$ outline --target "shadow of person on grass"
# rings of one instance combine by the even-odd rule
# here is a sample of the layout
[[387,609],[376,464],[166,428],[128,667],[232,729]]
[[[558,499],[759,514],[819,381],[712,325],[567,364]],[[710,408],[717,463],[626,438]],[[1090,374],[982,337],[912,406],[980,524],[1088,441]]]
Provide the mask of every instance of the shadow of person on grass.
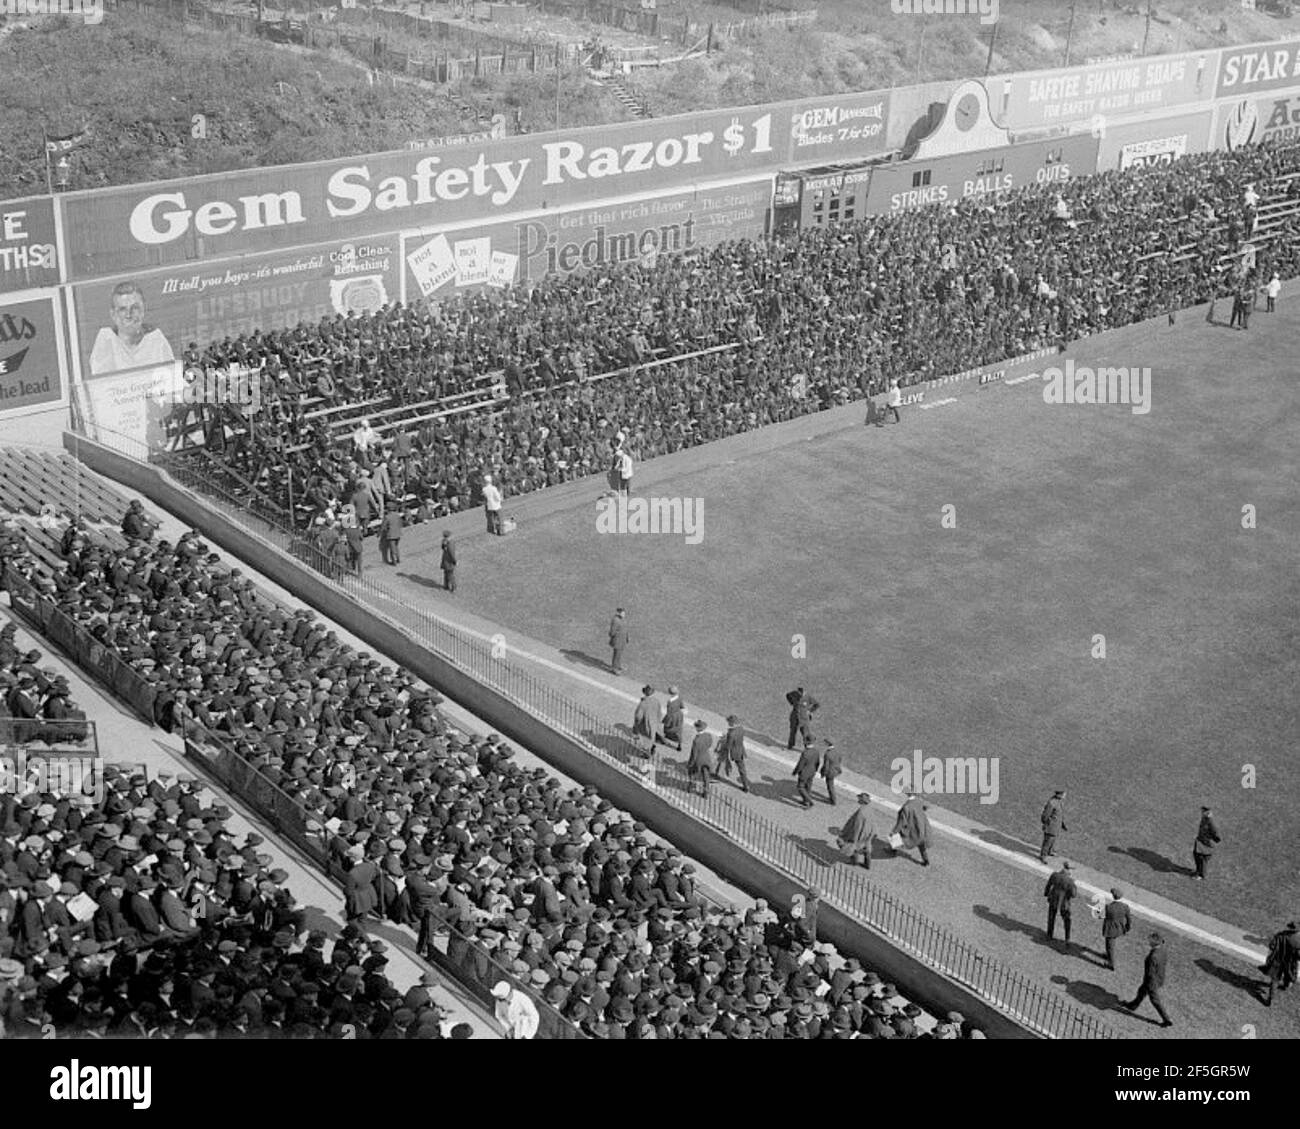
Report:
[[1165,856],[1145,848],[1137,847],[1122,847],[1113,845],[1107,849],[1112,853],[1129,856],[1157,873],[1169,873],[1189,876],[1195,873],[1194,868],[1184,866]]
[[395,574],[400,578],[409,581],[418,586],[441,592],[445,591],[444,586],[440,579],[436,579],[409,572],[399,572]]
[[1040,946],[1065,955],[1074,955],[1074,949],[1066,946],[1062,936],[1061,925],[1058,921],[1058,933],[1055,941],[1049,939],[1042,927],[1032,925],[1001,913],[984,904],[977,904],[972,907],[973,913],[979,918],[1007,932],[1021,934]]
[[1060,987],[1066,994],[1083,1004],[1101,1011],[1116,1012],[1125,1015],[1133,1015],[1123,1005],[1123,999],[1110,990],[1088,981],[1073,980],[1066,976],[1055,975],[1050,977],[1050,982]]
[[845,856],[836,848],[832,842],[809,836],[792,835],[791,839],[799,851],[820,866],[829,867],[847,861]]
[[597,658],[579,650],[571,649],[561,649],[560,653],[566,660],[577,665],[585,666],[608,673],[611,669],[611,663],[606,660]]
[[1235,969],[1217,964],[1206,957],[1196,958],[1193,963],[1204,972],[1228,985],[1245,993],[1261,1003],[1266,993],[1267,982],[1259,975],[1252,976]]

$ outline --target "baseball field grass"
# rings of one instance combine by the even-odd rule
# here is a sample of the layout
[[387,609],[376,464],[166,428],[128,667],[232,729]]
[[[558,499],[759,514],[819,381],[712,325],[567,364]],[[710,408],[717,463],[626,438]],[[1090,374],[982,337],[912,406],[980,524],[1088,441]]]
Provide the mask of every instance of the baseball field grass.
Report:
[[[904,407],[902,424],[864,428],[858,409],[841,410],[639,466],[638,493],[703,501],[703,537],[598,533],[594,479],[588,500],[528,519],[516,535],[475,551],[457,603],[560,648],[577,664],[608,659],[604,630],[616,604],[630,616],[629,673],[661,688],[675,681],[692,702],[743,715],[751,729],[785,738],[785,690],[802,684],[822,702],[815,732],[834,737],[851,768],[888,781],[894,757],[998,757],[998,802],[981,804],[976,795],[943,795],[939,802],[1008,834],[1036,842],[1039,812],[1054,788],[1068,789],[1063,854],[1266,936],[1300,909],[1300,786],[1295,769],[1300,740],[1297,645],[1300,641],[1300,382],[1295,367],[1300,321],[1284,304],[1278,313],[1257,312],[1247,333],[1205,323],[1203,310],[1079,343],[1065,354],[1079,365],[1150,368],[1150,407],[1047,404],[1039,381],[929,392],[930,408]],[[1207,884],[1191,881],[1191,848],[1202,804],[1213,805],[1224,837]]]

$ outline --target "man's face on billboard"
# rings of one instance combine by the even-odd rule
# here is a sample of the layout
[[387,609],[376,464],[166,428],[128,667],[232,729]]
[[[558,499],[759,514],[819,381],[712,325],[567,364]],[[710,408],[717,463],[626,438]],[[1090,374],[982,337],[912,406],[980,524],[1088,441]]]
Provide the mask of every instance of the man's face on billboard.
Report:
[[137,292],[131,292],[113,296],[110,316],[115,332],[130,345],[138,345],[144,334],[144,305],[143,296]]

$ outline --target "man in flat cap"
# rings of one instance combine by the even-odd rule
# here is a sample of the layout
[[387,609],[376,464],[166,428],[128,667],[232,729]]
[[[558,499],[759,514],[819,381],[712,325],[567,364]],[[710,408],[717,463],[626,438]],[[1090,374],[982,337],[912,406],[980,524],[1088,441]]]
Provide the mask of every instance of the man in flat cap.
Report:
[[663,730],[665,742],[673,744],[679,751],[682,747],[684,724],[684,702],[676,685],[668,687],[668,696],[664,711]]
[[623,672],[623,655],[629,640],[626,618],[626,613],[624,607],[618,607],[610,622],[608,634],[608,642],[612,652],[612,657],[610,666],[612,673],[620,676]]
[[1151,932],[1150,937],[1150,948],[1144,963],[1144,977],[1135,1000],[1122,1003],[1124,1007],[1131,1011],[1136,1009],[1148,997],[1161,1019],[1161,1027],[1168,1028],[1173,1026],[1172,1021],[1164,1007],[1160,992],[1165,984],[1168,954],[1163,936],[1158,932]]
[[1102,930],[1106,958],[1108,967],[1111,971],[1115,971],[1115,944],[1117,939],[1127,934],[1131,928],[1131,919],[1128,905],[1123,900],[1123,892],[1118,888],[1112,888],[1110,892],[1111,900],[1104,908]]
[[1053,942],[1058,914],[1062,922],[1065,941],[1068,947],[1070,940],[1072,913],[1071,902],[1077,894],[1077,887],[1068,861],[1062,861],[1061,868],[1050,875],[1044,890],[1044,896],[1048,902],[1047,937]]
[[1061,832],[1068,830],[1063,820],[1063,802],[1066,792],[1059,788],[1047,802],[1040,816],[1042,831],[1042,842],[1039,855],[1040,861],[1045,863],[1053,853],[1057,838]]
[[1193,848],[1193,857],[1195,869],[1194,880],[1201,881],[1206,877],[1209,861],[1215,850],[1217,844],[1221,842],[1220,832],[1210,807],[1202,805],[1200,820]]

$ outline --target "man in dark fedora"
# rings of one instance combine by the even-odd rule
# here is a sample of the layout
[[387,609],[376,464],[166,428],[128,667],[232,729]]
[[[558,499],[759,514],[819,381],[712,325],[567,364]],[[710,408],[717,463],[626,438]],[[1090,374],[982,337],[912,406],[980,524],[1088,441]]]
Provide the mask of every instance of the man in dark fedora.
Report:
[[858,806],[840,830],[837,840],[841,851],[848,855],[852,863],[870,870],[872,850],[874,839],[874,830],[870,809],[871,797],[863,791],[858,797]]
[[1269,978],[1264,986],[1266,993],[1263,1002],[1266,1007],[1271,1006],[1275,989],[1285,991],[1297,978],[1300,971],[1300,935],[1295,921],[1290,921],[1270,939],[1267,962],[1259,968]]
[[1148,997],[1161,1019],[1160,1027],[1167,1028],[1174,1026],[1164,1006],[1160,992],[1165,983],[1168,957],[1167,950],[1163,937],[1159,932],[1152,932],[1150,936],[1150,948],[1144,964],[1144,977],[1136,998],[1122,1005],[1130,1011],[1134,1010]]
[[707,723],[702,719],[698,719],[693,723],[696,733],[691,746],[687,767],[690,779],[700,779],[703,794],[708,796],[710,780],[713,775],[713,757],[712,752],[713,738],[707,731]]
[[726,717],[728,729],[717,745],[717,769],[714,776],[720,779],[722,771],[730,778],[733,766],[737,770],[739,781],[742,791],[749,793],[750,787],[745,761],[745,733],[738,716],[733,714]]
[[821,752],[809,742],[800,753],[792,774],[796,779],[796,790],[800,804],[805,808],[811,808],[813,804],[811,789],[820,767]]
[[[928,851],[930,836],[930,827],[925,805],[916,791],[911,790],[907,792],[908,799],[899,810],[891,834],[891,846],[895,854],[898,850],[916,848],[920,856],[922,866],[929,866]],[[896,837],[899,841],[895,847],[894,843]]]
[[658,743],[663,741],[663,731],[662,708],[656,697],[654,688],[648,684],[642,687],[642,696],[634,711],[633,734],[645,742],[647,749],[647,757],[653,765]]

